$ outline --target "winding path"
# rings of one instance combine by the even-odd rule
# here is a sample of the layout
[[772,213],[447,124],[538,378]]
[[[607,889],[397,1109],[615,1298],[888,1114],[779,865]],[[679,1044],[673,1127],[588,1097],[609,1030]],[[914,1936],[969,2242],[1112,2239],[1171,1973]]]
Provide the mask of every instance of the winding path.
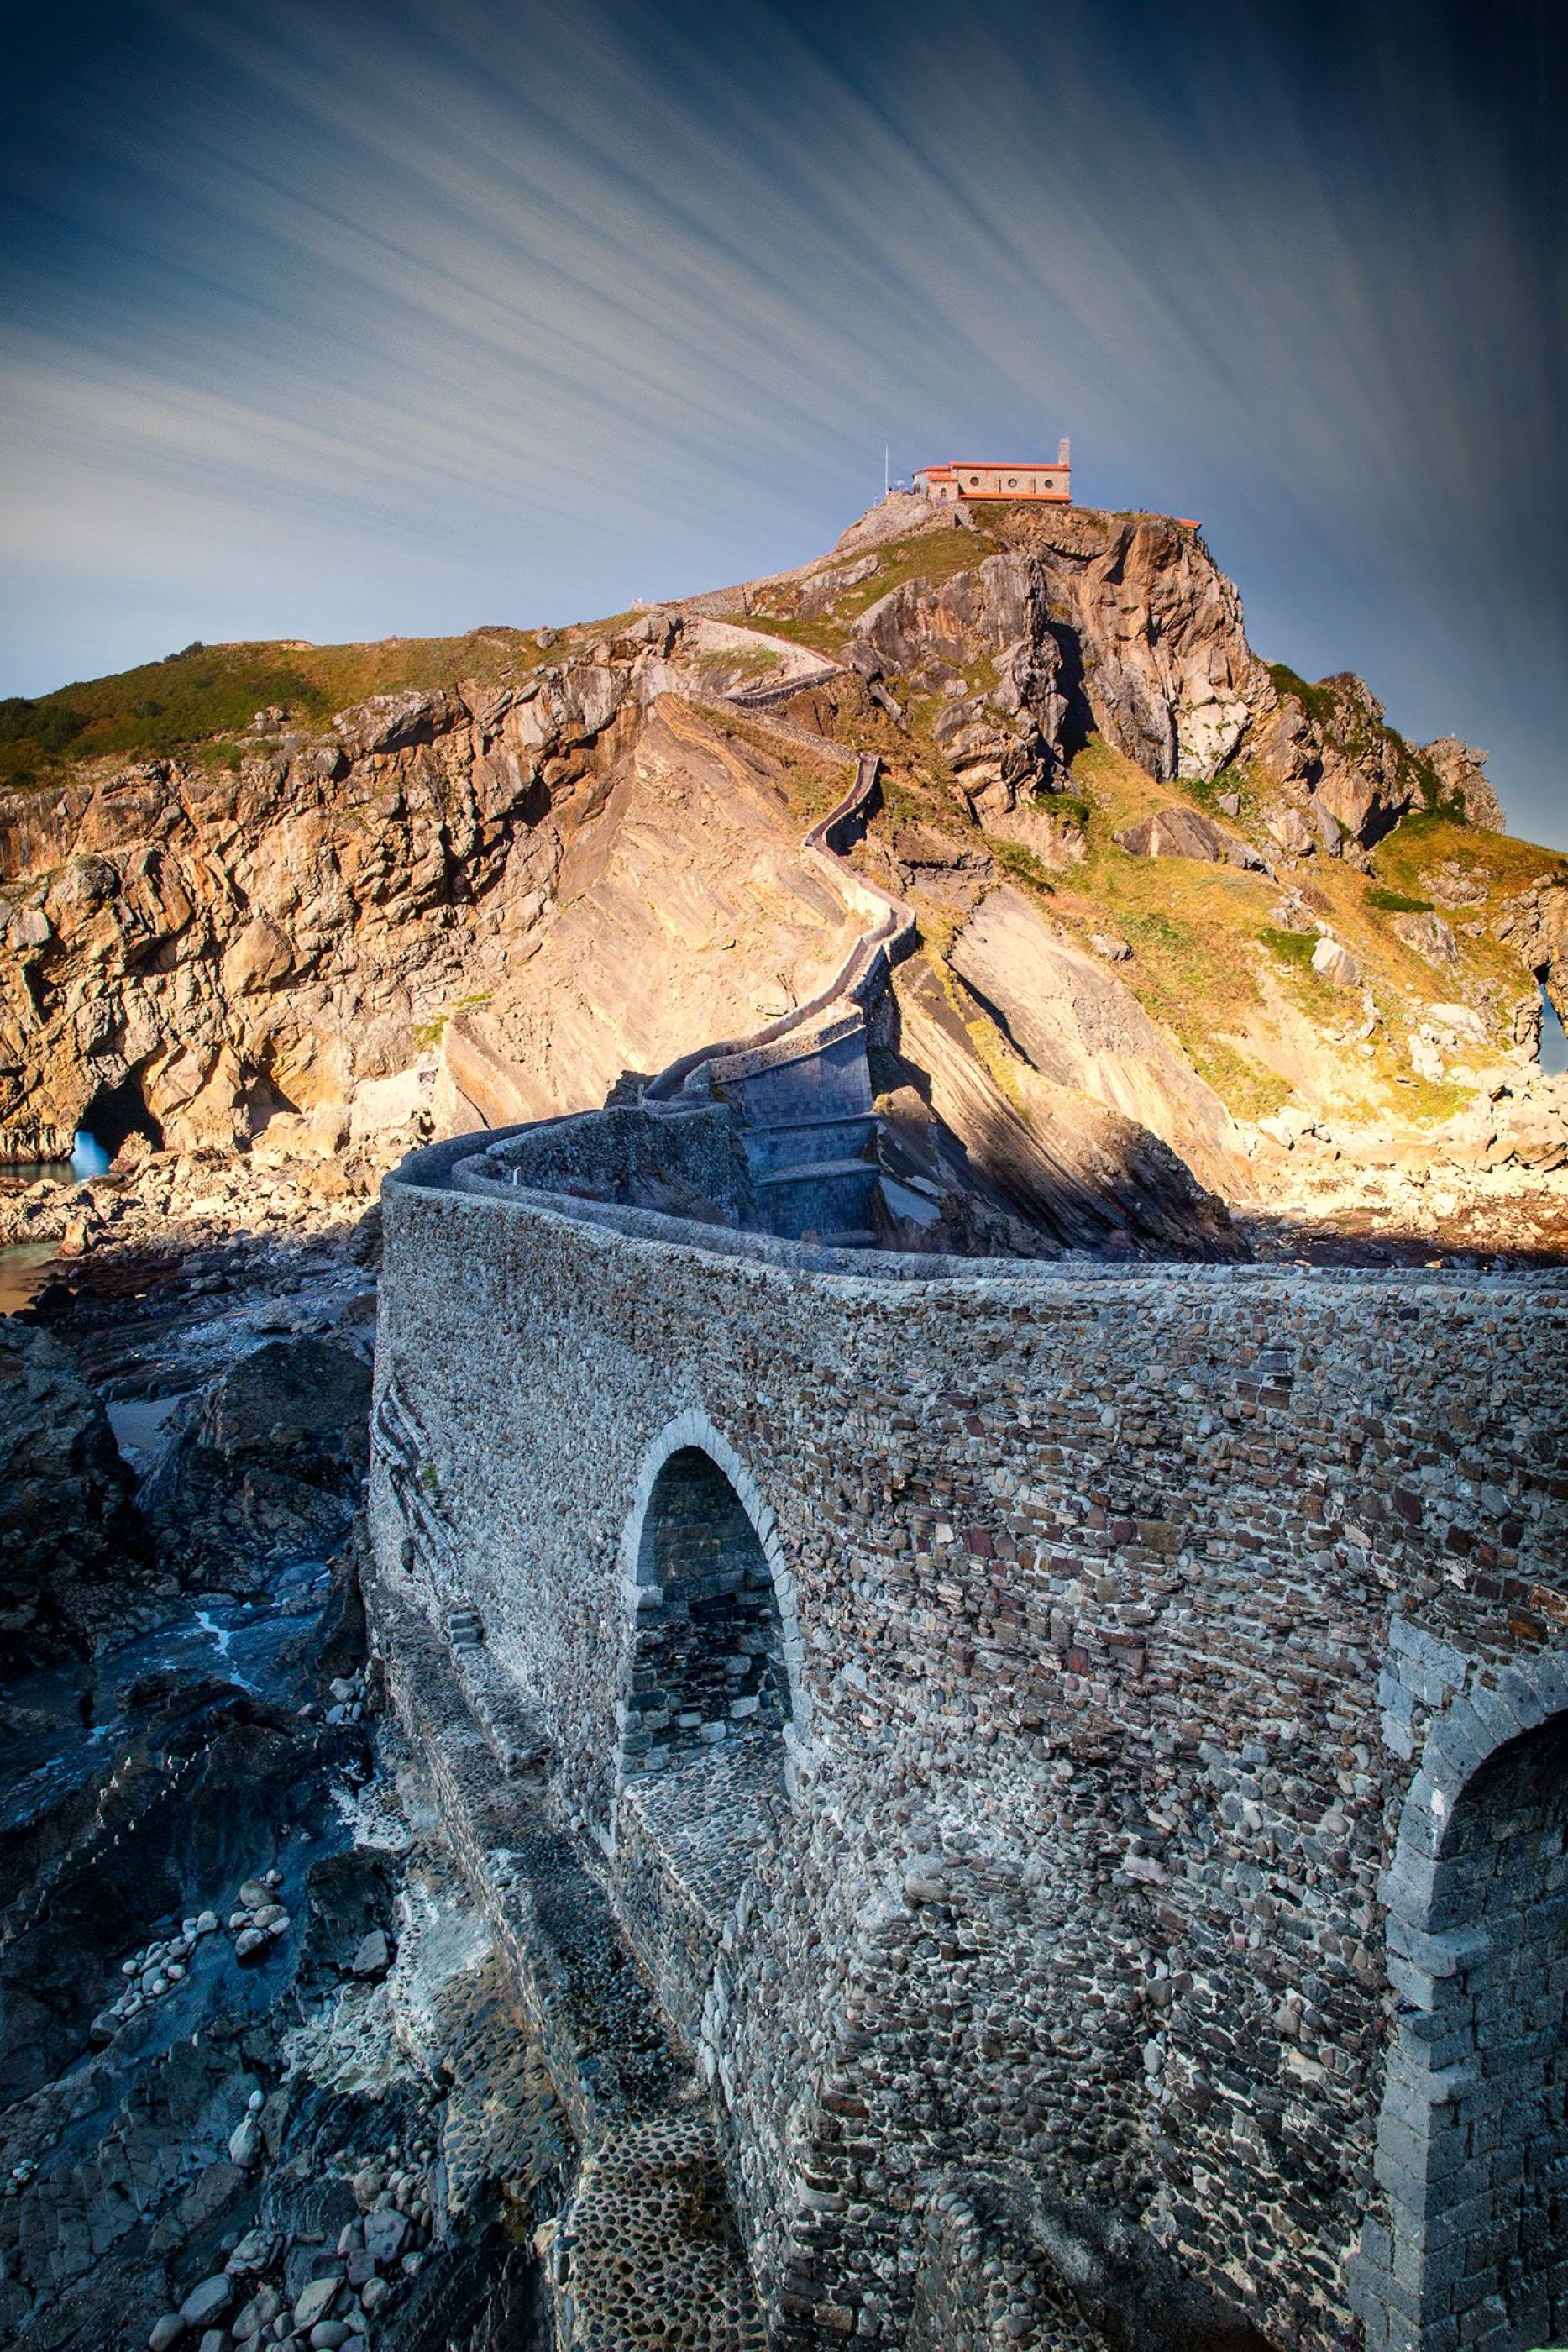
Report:
[[[871,810],[878,782],[881,757],[873,751],[840,753],[855,761],[854,780],[848,793],[807,832],[801,847],[853,905],[859,905],[871,919],[831,980],[806,1003],[745,1036],[707,1044],[677,1058],[649,1082],[643,1094],[645,1101],[669,1101],[703,1065],[757,1053],[801,1030],[836,1004],[852,1005],[859,1013],[879,989],[891,964],[908,950],[915,930],[915,914],[904,901],[852,869],[842,852]],[[841,748],[749,711],[754,723],[832,756]]]

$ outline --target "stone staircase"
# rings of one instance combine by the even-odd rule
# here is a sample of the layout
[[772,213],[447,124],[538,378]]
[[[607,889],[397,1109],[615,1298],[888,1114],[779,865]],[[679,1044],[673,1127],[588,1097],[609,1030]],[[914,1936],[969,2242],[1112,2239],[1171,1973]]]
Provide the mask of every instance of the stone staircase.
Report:
[[[802,851],[866,917],[866,924],[839,971],[813,999],[747,1037],[696,1048],[640,1085],[639,1098],[652,1106],[711,1095],[729,1102],[739,1115],[759,1230],[782,1239],[810,1240],[824,1247],[872,1249],[880,1245],[873,1214],[880,1178],[864,1013],[885,987],[890,961],[906,950],[914,937],[914,916],[905,903],[851,867],[843,853],[873,804],[880,764],[876,753],[852,753],[853,780],[846,795],[806,835]],[[780,734],[831,756],[845,757],[840,748],[785,725],[764,721]]]
[[737,1109],[761,1229],[784,1239],[812,1238],[825,1247],[875,1247],[873,1206],[879,1174],[875,1150],[876,1130],[863,1019],[854,1010],[818,1027],[708,1065],[713,1091]]

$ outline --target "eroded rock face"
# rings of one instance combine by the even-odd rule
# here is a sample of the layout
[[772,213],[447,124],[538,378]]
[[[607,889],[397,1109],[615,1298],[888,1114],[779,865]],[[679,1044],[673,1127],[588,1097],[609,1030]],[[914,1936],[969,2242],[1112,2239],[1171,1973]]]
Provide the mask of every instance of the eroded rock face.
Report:
[[1157,779],[1212,777],[1228,762],[1268,690],[1267,676],[1247,645],[1239,593],[1214,564],[1197,532],[1161,516],[1125,517],[1068,509],[1019,511],[1009,528],[1042,567],[1054,627],[1093,725],[1111,746],[1136,761]]
[[537,1118],[600,1104],[623,1070],[655,1071],[697,1042],[747,1034],[811,996],[842,965],[865,919],[801,849],[802,823],[784,801],[779,763],[755,741],[725,735],[695,704],[670,695],[658,699],[625,755],[606,772],[598,816],[564,851],[555,908],[518,949],[514,968],[486,1003],[457,1012],[443,1034],[440,1125],[450,1130]]
[[0,1317],[0,1673],[68,1648],[86,1646],[123,1617],[126,1583],[135,1586],[146,1572],[142,1542],[131,1504],[131,1475],[119,1454],[101,1401],[82,1379],[68,1350],[48,1334]]
[[855,625],[848,659],[863,675],[946,696],[932,731],[981,823],[993,831],[1027,798],[1061,783],[1064,768],[1092,730],[1158,780],[1212,779],[1231,761],[1250,767],[1281,793],[1268,821],[1288,855],[1359,857],[1409,809],[1458,801],[1476,823],[1500,827],[1501,813],[1480,769],[1484,757],[1450,738],[1415,751],[1387,728],[1382,706],[1363,681],[1348,673],[1301,693],[1279,685],[1249,648],[1239,597],[1193,531],[1162,517],[1118,517],[1071,509],[987,517],[1010,547],[941,581],[905,581],[867,609]]
[[959,769],[988,762],[1001,780],[1021,760],[1047,784],[1092,730],[1157,778],[1213,776],[1236,748],[1258,707],[1273,690],[1246,644],[1239,598],[1192,532],[1160,518],[1125,518],[1068,509],[1007,518],[1018,547],[939,583],[915,580],[895,588],[860,617],[850,658],[865,672],[894,671],[928,688],[966,683],[965,671],[988,657],[997,680],[942,715],[943,748]]
[[1499,941],[1511,949],[1530,969],[1542,976],[1560,1013],[1568,1003],[1568,881],[1552,877],[1529,887],[1506,904],[1493,931]]
[[1504,814],[1481,768],[1487,755],[1448,737],[1412,751],[1386,724],[1384,708],[1362,678],[1344,672],[1309,690],[1268,685],[1245,751],[1256,768],[1283,792],[1284,799],[1269,815],[1270,829],[1292,856],[1352,855],[1374,844],[1411,810],[1458,803],[1468,821],[1499,831],[1505,829]]
[[1245,1183],[1235,1127],[1218,1097],[1198,1077],[1123,982],[1098,959],[1055,934],[1024,894],[1005,885],[989,892],[964,925],[949,958],[956,971],[1000,1022],[1011,1044],[1042,1079],[1098,1103],[1166,1145],[1204,1183],[1233,1196]]
[[318,1119],[330,1149],[362,1084],[408,1070],[418,1055],[417,1027],[454,992],[497,974],[549,903],[564,850],[581,822],[619,722],[634,729],[642,678],[659,650],[632,640],[502,685],[467,682],[434,692],[381,695],[339,716],[328,734],[260,736],[243,748],[237,771],[162,759],[73,782],[45,802],[35,790],[0,795],[0,906],[8,982],[0,1006],[0,1153],[20,1157],[66,1153],[79,1125],[139,1126],[177,1147],[234,1147],[281,1113]]
[[[915,840],[901,889],[925,874],[967,915],[997,867],[1032,876],[1001,844],[1063,874],[1086,856],[1098,787],[1067,793],[1068,762],[1092,735],[1168,782],[1220,775],[1207,813],[1136,795],[1115,838],[1136,855],[1224,859],[1272,875],[1294,897],[1289,862],[1339,857],[1369,871],[1366,850],[1408,807],[1463,805],[1490,823],[1481,756],[1449,740],[1414,753],[1354,677],[1311,687],[1253,659],[1238,598],[1193,530],[1164,519],[1055,509],[932,516],[927,502],[894,500],[818,565],[641,615],[596,644],[577,632],[540,667],[371,698],[309,735],[268,710],[235,749],[79,772],[62,787],[1,794],[0,1154],[61,1153],[83,1123],[109,1142],[269,1170],[287,1162],[357,1186],[424,1135],[590,1108],[628,1071],[657,1069],[704,1039],[746,1035],[812,997],[841,967],[860,919],[800,845],[849,744],[873,744],[921,778],[934,748],[988,841],[954,846],[927,803],[935,866]],[[1563,929],[1544,882],[1492,926],[1562,995]],[[1439,917],[1399,935],[1436,969],[1450,963],[1454,930]],[[73,1207],[74,1249],[124,1206],[109,1188]],[[17,1238],[53,1238],[65,1212],[30,1200],[16,1210]],[[827,655],[767,630],[807,622]],[[1281,1048],[1295,1085],[1307,1047]],[[802,774],[817,732],[824,768]]]
[[1437,739],[1426,747],[1426,756],[1437,772],[1448,796],[1461,802],[1468,822],[1499,832],[1506,831],[1506,817],[1489,778],[1482,772],[1488,752],[1468,746],[1455,737]]

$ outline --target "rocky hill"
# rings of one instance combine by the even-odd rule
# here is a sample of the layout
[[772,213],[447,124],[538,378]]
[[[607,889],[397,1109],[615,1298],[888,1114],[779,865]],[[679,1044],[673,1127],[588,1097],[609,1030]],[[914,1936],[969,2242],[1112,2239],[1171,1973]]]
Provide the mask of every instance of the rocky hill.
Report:
[[[252,1168],[315,1165],[353,1188],[416,1135],[581,1108],[709,1038],[743,1034],[810,997],[841,961],[862,918],[801,848],[804,831],[842,792],[846,751],[881,754],[883,798],[854,861],[914,908],[918,935],[879,1034],[882,1107],[917,1182],[974,1196],[996,1245],[1166,1246],[1179,1219],[1313,1220],[1484,1246],[1552,1244],[1562,1232],[1568,1101],[1537,1066],[1541,982],[1568,1005],[1568,859],[1508,837],[1479,754],[1452,740],[1407,745],[1358,678],[1308,682],[1253,655],[1237,594],[1193,529],[1156,516],[1020,509],[945,509],[894,496],[798,572],[573,629],[362,647],[195,646],[161,665],[0,710],[0,915],[8,951],[0,1033],[0,1147],[10,1158],[58,1155],[82,1126],[127,1153],[220,1151]],[[35,1200],[28,1232],[65,1213]]]

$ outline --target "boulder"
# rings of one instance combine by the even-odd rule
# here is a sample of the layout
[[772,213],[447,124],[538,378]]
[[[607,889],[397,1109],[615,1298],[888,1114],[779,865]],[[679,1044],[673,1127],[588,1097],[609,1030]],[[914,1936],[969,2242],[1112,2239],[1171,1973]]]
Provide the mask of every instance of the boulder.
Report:
[[189,1580],[233,1580],[236,1570],[337,1549],[348,1532],[368,1455],[371,1369],[364,1354],[340,1340],[302,1336],[268,1341],[236,1362],[206,1396],[174,1417],[161,1455],[141,1487],[141,1503],[163,1553]]
[[1434,966],[1458,962],[1459,951],[1457,940],[1451,927],[1437,913],[1429,911],[1397,914],[1391,918],[1390,928],[1400,940]]
[[185,2327],[192,2330],[204,2329],[225,2315],[234,2300],[235,2284],[227,2274],[220,2272],[202,2281],[185,2298],[181,2306],[179,2315]]
[[1130,855],[1149,857],[1181,857],[1209,862],[1224,862],[1232,847],[1231,840],[1218,824],[1194,809],[1177,806],[1158,813],[1116,833],[1114,841]]
[[1265,819],[1270,834],[1288,855],[1301,857],[1312,856],[1317,846],[1316,834],[1301,811],[1292,805],[1285,803],[1269,813]]
[[247,2343],[269,2327],[283,2311],[283,2299],[275,2287],[264,2284],[236,2316],[231,2330],[238,2343]]
[[1314,971],[1333,985],[1347,988],[1360,986],[1363,977],[1362,966],[1353,953],[1341,943],[1324,936],[1319,940],[1312,952],[1312,964]]
[[231,2252],[225,2266],[230,2275],[237,2277],[265,2270],[276,2252],[278,2242],[276,2232],[259,2225],[246,2232]]
[[365,2252],[378,2263],[388,2265],[399,2257],[407,2236],[408,2224],[404,2216],[393,2208],[384,2208],[368,2214],[364,2226]]
[[308,2330],[328,2317],[343,2287],[341,2273],[338,2274],[314,2280],[305,2285],[294,2305],[292,2317],[295,2329],[300,2331]]
[[1460,1003],[1435,1003],[1427,1007],[1427,1018],[1432,1023],[1440,1024],[1454,1034],[1455,1037],[1478,1045],[1485,1045],[1488,1036],[1487,1023],[1482,1013],[1475,1007]]
[[385,1976],[391,1965],[392,1952],[385,1930],[377,1927],[365,1936],[356,1949],[350,1963],[350,1972],[357,1978],[374,1980]]
[[212,1391],[204,1424],[212,1446],[229,1457],[272,1448],[310,1445],[361,1466],[368,1458],[368,1416],[371,1389],[370,1366],[357,1351],[329,1339],[303,1336],[271,1340],[238,1360]]

